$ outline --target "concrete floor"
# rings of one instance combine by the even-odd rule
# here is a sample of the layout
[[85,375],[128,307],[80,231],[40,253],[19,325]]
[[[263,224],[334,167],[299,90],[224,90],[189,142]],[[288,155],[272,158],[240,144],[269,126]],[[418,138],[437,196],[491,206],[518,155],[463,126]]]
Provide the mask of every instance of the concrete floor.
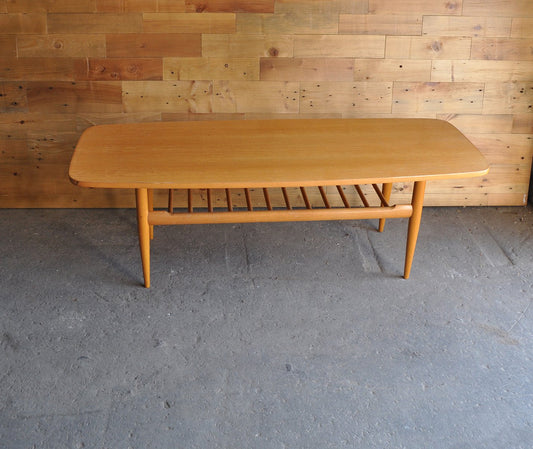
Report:
[[533,436],[533,208],[523,208],[425,208],[411,280],[401,279],[407,220],[389,220],[383,235],[375,232],[376,221],[158,227],[152,249],[152,289],[141,288],[141,271],[134,210],[0,210],[0,339],[0,448],[29,448],[158,448],[361,448],[532,449]]

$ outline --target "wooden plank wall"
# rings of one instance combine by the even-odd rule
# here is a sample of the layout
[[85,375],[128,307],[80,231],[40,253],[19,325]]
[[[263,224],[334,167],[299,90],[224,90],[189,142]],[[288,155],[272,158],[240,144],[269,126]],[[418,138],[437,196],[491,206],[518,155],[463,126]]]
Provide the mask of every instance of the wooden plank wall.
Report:
[[[464,132],[483,152],[493,167],[485,178],[430,183],[426,198],[427,205],[522,205],[526,203],[533,149],[533,0],[75,0],[0,0],[0,207],[121,207],[134,205],[132,192],[82,189],[69,184],[67,174],[71,153],[82,131],[93,124],[142,121],[318,117],[432,117],[449,121]],[[393,197],[400,202],[408,198],[411,186],[395,184]]]

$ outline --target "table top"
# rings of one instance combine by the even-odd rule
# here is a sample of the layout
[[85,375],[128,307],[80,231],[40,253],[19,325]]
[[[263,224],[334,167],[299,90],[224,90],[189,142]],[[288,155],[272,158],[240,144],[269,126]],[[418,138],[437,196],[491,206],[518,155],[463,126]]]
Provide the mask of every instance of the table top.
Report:
[[449,122],[432,119],[287,119],[283,120],[263,120],[167,122],[102,125],[91,127],[84,132],[77,145],[70,166],[69,175],[73,183],[87,187],[126,188],[235,188],[343,185],[459,178],[483,175],[488,172],[488,164],[477,148]]

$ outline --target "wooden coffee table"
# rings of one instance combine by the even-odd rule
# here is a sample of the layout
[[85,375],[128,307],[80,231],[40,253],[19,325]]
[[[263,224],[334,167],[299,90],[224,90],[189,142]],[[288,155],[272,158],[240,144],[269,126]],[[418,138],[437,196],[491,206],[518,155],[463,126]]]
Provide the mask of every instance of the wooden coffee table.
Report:
[[[135,189],[139,237],[145,286],[150,287],[150,244],[154,225],[360,219],[380,218],[380,232],[387,218],[409,218],[404,277],[409,277],[420,224],[426,181],[479,176],[488,173],[488,163],[478,150],[455,128],[447,122],[433,119],[291,119],[279,120],[173,122],[102,125],[88,128],[80,138],[71,161],[69,175],[73,183],[86,187]],[[411,204],[389,205],[393,182],[414,182]],[[164,189],[169,191],[169,205],[165,210],[153,210],[153,189]],[[380,206],[370,206],[360,187],[365,184],[371,184],[379,198]],[[208,200],[204,208],[193,207],[191,191],[202,188]],[[299,188],[304,207],[294,207],[287,193],[287,188]],[[184,189],[188,206],[177,211],[173,203],[175,192]],[[350,204],[345,193],[347,186],[354,189],[360,199],[361,208]],[[246,207],[236,208],[231,199],[234,190],[239,190],[246,199]],[[275,188],[283,193],[284,207],[275,207],[270,199]],[[219,190],[226,193],[224,207],[213,206],[213,193]],[[309,189],[317,189],[322,200],[321,206],[312,205],[308,198]],[[262,191],[262,204],[252,204],[251,189]],[[341,196],[342,207],[333,207],[332,194]]]

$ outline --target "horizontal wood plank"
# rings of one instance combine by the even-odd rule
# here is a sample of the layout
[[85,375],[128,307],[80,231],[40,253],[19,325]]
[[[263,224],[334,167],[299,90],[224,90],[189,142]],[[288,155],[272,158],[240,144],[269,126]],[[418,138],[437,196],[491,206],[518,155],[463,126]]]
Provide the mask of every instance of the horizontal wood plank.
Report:
[[106,42],[106,56],[112,58],[126,58],[130,57],[139,58],[170,57],[188,57],[201,56],[202,52],[202,39],[201,34],[195,33],[190,34],[170,33],[159,33],[155,34],[141,33],[128,33],[126,34],[107,34],[105,38]]
[[26,86],[24,83],[10,82],[0,82],[0,113],[5,113],[28,112],[28,105],[26,91]]
[[404,0],[400,1],[388,0],[368,0],[370,14],[410,14],[413,10],[425,15],[433,14],[437,15],[457,15],[461,14],[464,0]]
[[26,14],[0,14],[0,29],[3,34],[11,34],[15,35],[26,34],[44,34],[47,30],[47,18],[45,14],[37,13],[30,13]]
[[298,83],[294,82],[256,81],[216,81],[214,84],[213,95],[213,112],[222,113],[244,113],[257,112],[284,113],[297,113],[299,110]]
[[260,66],[261,80],[288,81],[298,81],[302,80],[309,81],[353,81],[354,71],[354,62],[353,58],[261,58]]
[[355,59],[354,81],[430,81],[431,73],[431,61],[427,60],[395,59]]
[[237,15],[236,26],[237,33],[252,34],[336,34],[338,31],[338,14],[326,9],[324,13],[310,13],[301,8],[298,8],[289,13],[265,14],[241,13]]
[[139,112],[167,112],[206,113],[212,111],[212,95],[213,87],[211,81],[123,81],[123,100],[124,112],[130,113]]
[[294,37],[294,57],[345,57],[368,58],[383,58],[385,51],[385,36],[362,35],[360,36],[344,35],[324,35],[320,36],[306,35],[299,35]]
[[186,11],[199,13],[208,12],[238,12],[261,13],[274,13],[274,0],[185,0]]
[[437,114],[437,118],[451,122],[457,128],[464,133],[482,133],[486,134],[497,133],[511,133],[513,125],[513,115],[509,114],[493,114],[489,115],[473,114],[461,114],[451,113],[449,114]]
[[28,81],[38,80],[65,81],[74,80],[74,59],[66,58],[4,58],[0,67],[0,80],[30,80]]
[[300,96],[300,111],[304,113],[330,112],[343,114],[355,112],[364,113],[390,113],[391,108],[392,90],[392,83],[338,82],[302,82]]
[[259,60],[256,58],[164,58],[164,80],[205,80],[209,79],[226,80],[259,80]]
[[294,37],[287,35],[266,35],[260,34],[252,35],[230,34],[204,34],[202,37],[202,55],[208,57],[240,58],[257,57],[293,57]]
[[16,39],[16,35],[0,35],[0,57],[5,58],[14,58],[17,56]]
[[510,37],[513,38],[533,38],[533,18],[515,17],[512,20],[512,25]]
[[122,112],[121,84],[114,82],[85,82],[28,82],[27,87],[28,106],[30,112],[57,113],[96,112]]
[[463,0],[463,9],[462,13],[467,16],[480,16],[503,17],[533,17],[533,3],[529,0]]
[[386,42],[386,47],[385,58],[391,58],[430,59],[470,59],[471,45],[471,38],[461,37],[449,37],[445,36],[439,37],[420,37],[398,36],[388,36]]
[[411,14],[409,15],[379,15],[357,14],[340,14],[339,19],[339,34],[364,34],[391,35],[414,35],[419,36],[422,31],[422,15]]
[[511,25],[512,19],[509,17],[479,17],[435,16],[425,16],[423,21],[422,34],[433,36],[460,36],[483,37],[509,37],[511,30]]
[[48,35],[22,35],[17,38],[17,53],[19,57],[46,57],[50,58],[63,57],[73,58],[94,57],[104,57],[106,52],[106,43],[104,35],[92,34],[79,34],[73,35],[55,34],[57,35],[50,34]]
[[142,23],[144,32],[149,33],[204,33],[208,34],[229,33],[235,32],[235,15],[227,13],[205,13],[201,14],[181,13],[144,13]]
[[489,134],[468,134],[467,136],[472,143],[480,150],[491,164],[504,164],[517,166],[531,164],[533,156],[533,134],[502,134],[493,133]]
[[[96,8],[98,12],[113,13],[143,12],[158,12],[158,0],[96,0]],[[174,2],[179,5],[181,4],[181,8],[180,12],[184,12],[184,7],[183,0]]]
[[524,60],[533,61],[533,53],[531,49],[533,48],[533,39],[510,39],[480,38],[472,40],[472,48],[471,59],[478,59],[501,60]]
[[485,95],[483,105],[483,114],[489,114],[500,113],[504,112],[510,114],[516,114],[531,113],[533,110],[533,82],[494,83],[490,82],[485,84]]
[[87,58],[89,59],[76,61],[75,68],[75,76],[76,80],[96,81],[147,80],[163,80],[163,61],[159,58]]
[[437,60],[432,61],[431,81],[440,82],[498,82],[527,81],[532,79],[533,65],[533,61],[505,61],[467,60],[463,61]]
[[447,113],[451,112],[460,113],[469,113],[478,114],[482,112],[484,87],[484,83],[419,83],[397,82],[394,85],[393,105],[392,108],[394,113],[405,112],[422,112]]
[[8,13],[26,13],[45,12],[68,13],[73,13],[96,12],[96,4],[97,0],[78,0],[74,1],[70,0],[6,0]]
[[104,33],[136,33],[142,31],[142,15],[138,13],[118,14],[105,13],[93,14],[49,14],[47,17],[48,29],[48,33],[53,34],[81,34]]

